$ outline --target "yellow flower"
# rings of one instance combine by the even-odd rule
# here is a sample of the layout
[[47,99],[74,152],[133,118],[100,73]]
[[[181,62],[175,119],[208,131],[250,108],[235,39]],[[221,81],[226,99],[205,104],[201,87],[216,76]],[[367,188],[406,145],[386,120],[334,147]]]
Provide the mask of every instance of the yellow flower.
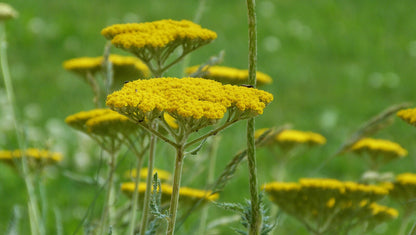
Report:
[[396,209],[392,208],[377,204],[378,203],[372,203],[370,206],[373,216],[375,216],[381,219],[384,217],[391,219],[397,218],[399,213],[398,212]]
[[165,112],[177,120],[178,124],[187,123],[201,119],[215,121],[222,118],[227,111],[232,109],[238,111],[240,118],[246,118],[262,114],[266,105],[273,100],[273,96],[269,93],[257,89],[228,85],[223,85],[218,82],[200,78],[156,78],[158,79],[140,80],[126,83],[122,89],[111,94],[107,98],[106,104],[112,109],[131,118],[136,121],[141,122],[146,118],[150,121],[156,118],[161,118],[161,114]]
[[175,118],[174,118],[170,115],[168,113],[164,113],[164,119],[167,124],[172,128],[174,129],[178,129],[178,127],[179,127]]
[[[153,170],[153,174],[157,173],[158,174],[158,178],[162,181],[169,181],[171,178],[171,174],[167,171],[165,171],[160,169],[154,168]],[[148,169],[146,168],[142,168],[140,171],[140,178],[142,179],[146,179],[147,177]],[[126,178],[135,178],[136,176],[136,171],[134,168],[133,170],[126,172]]]
[[[178,21],[170,20],[160,20],[155,22],[126,24],[117,24],[106,28],[102,30],[101,34],[111,41],[111,43],[117,47],[132,53],[142,60],[148,65],[155,76],[160,76],[161,73],[174,64],[190,52],[200,47],[209,43],[217,37],[216,33],[210,30],[203,28],[199,25],[187,20]],[[181,47],[182,55],[166,66],[164,62],[168,59],[172,52]],[[152,60],[159,68],[152,68]]]
[[137,130],[139,126],[131,121],[126,117],[118,113],[113,111],[113,112],[98,116],[89,119],[85,124],[87,128],[88,132],[96,135],[109,136],[116,136],[121,133],[127,136]]
[[40,149],[34,148],[29,148],[24,151],[18,150],[11,151],[3,150],[0,151],[0,161],[4,162],[13,166],[16,160],[21,161],[19,160],[23,155],[26,157],[28,165],[32,169],[42,168],[44,166],[54,164],[62,161],[62,154],[55,152],[51,152],[47,150]]
[[[210,194],[213,192],[209,191],[201,190],[184,187],[181,187],[179,191],[180,197],[180,202],[186,204],[199,199],[203,199],[206,201],[214,201],[218,199],[219,195],[217,194]],[[170,201],[170,196],[172,192],[172,186],[168,184],[163,184],[162,182],[161,187],[162,199],[162,203]],[[133,182],[121,183],[121,190],[127,194],[132,195],[135,186]],[[139,183],[138,188],[140,194],[144,194],[146,187],[146,183]],[[139,198],[143,198],[142,196]]]
[[403,157],[407,155],[407,150],[406,150],[398,144],[387,140],[379,139],[367,138],[363,138],[357,142],[351,147],[351,151],[358,152],[364,152],[362,151],[368,152],[371,154],[377,154],[379,153],[388,155],[394,157]]
[[[115,80],[124,81],[135,80],[141,78],[146,78],[150,76],[150,72],[148,67],[144,63],[138,59],[134,57],[128,56],[122,56],[114,54],[109,55],[109,59],[113,66],[114,78]],[[103,59],[105,59],[102,56],[98,57],[83,57],[71,59],[64,62],[63,66],[66,70],[74,72],[84,77],[89,73],[93,74],[99,71],[103,71]]]
[[280,143],[284,144],[291,143],[314,144],[321,145],[326,143],[326,138],[321,135],[317,133],[311,132],[307,132],[295,130],[285,130],[276,136],[276,140]]
[[72,115],[68,116],[65,120],[66,123],[73,128],[81,131],[88,134],[88,130],[86,126],[87,121],[92,118],[110,113],[115,113],[115,112],[109,109],[92,109],[94,110],[86,111],[82,111]]
[[[202,72],[201,77],[218,81],[224,83],[237,85],[244,84],[248,82],[248,70],[243,70],[229,67],[221,66],[210,66],[203,68],[201,72]],[[257,84],[259,85],[270,84],[272,81],[271,77],[261,72],[257,71],[256,75],[257,79]],[[200,66],[193,66],[186,69],[186,73],[189,75],[196,72]]]
[[397,116],[399,117],[408,123],[416,126],[416,108],[410,108],[412,109],[407,109],[401,110],[397,112]]
[[393,183],[393,188],[390,189],[390,196],[394,199],[399,200],[400,203],[404,206],[408,208],[416,208],[416,204],[414,202],[414,198],[416,198],[416,174],[412,173],[405,173],[397,175],[395,180]]

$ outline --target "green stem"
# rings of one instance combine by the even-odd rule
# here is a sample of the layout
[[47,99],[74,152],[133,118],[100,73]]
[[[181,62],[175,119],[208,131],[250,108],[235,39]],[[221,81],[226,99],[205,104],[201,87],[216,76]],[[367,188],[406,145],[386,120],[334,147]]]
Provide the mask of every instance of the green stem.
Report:
[[[10,76],[8,63],[7,58],[7,48],[6,33],[4,21],[0,22],[0,57],[2,73],[4,81],[9,103],[11,107],[10,111],[12,116],[19,147],[21,151],[25,151],[25,140],[23,135],[19,124],[17,120],[16,111],[15,97],[13,89],[12,81]],[[40,219],[40,214],[38,206],[32,178],[27,165],[26,157],[24,154],[21,159],[22,159],[22,175],[24,179],[28,195],[28,207],[31,231],[31,235],[45,234],[42,221]]]
[[[260,234],[262,220],[262,216],[260,212],[260,204],[258,188],[257,173],[256,162],[255,147],[254,130],[255,122],[254,118],[249,118],[247,125],[247,142],[248,150],[247,154],[249,173],[249,180],[251,200],[251,215],[249,227],[249,235],[256,235]],[[249,73],[249,77],[248,82],[250,86],[256,87],[256,74],[257,52],[257,36],[255,8],[255,0],[246,0],[247,7],[248,13],[248,24],[249,44],[248,67]]]
[[137,156],[136,175],[134,181],[134,189],[132,205],[130,219],[129,233],[127,234],[134,235],[135,233],[135,226],[137,210],[139,208],[137,208],[139,197],[139,192],[138,188],[140,177],[140,171],[142,166],[143,160],[143,156],[135,155]]
[[96,79],[90,72],[87,72],[87,80],[93,91],[94,95],[93,101],[96,108],[99,108],[100,106],[100,89]]
[[112,225],[112,220],[113,212],[112,214],[113,195],[113,191],[114,187],[113,187],[115,164],[115,152],[109,152],[110,155],[109,170],[107,190],[105,199],[104,210],[101,220],[101,226],[99,232],[99,234],[104,234],[106,230],[107,224]]
[[408,234],[409,235],[416,235],[416,222],[415,222],[412,227]]
[[201,140],[205,139],[210,136],[215,135],[222,130],[226,128],[234,123],[239,120],[235,120],[224,123],[222,126],[221,126],[211,131],[206,134],[191,141],[185,144],[185,148],[190,146],[196,143],[201,141]]
[[404,212],[403,217],[401,221],[402,221],[399,229],[398,235],[405,235],[406,233],[406,229],[409,224],[410,219],[411,211],[407,209],[405,209]]
[[[148,172],[146,180],[146,188],[143,205],[143,212],[140,230],[140,235],[145,235],[148,222],[148,218],[150,209],[149,203],[150,205],[150,196],[152,189],[152,184],[154,164],[156,141],[157,140],[155,135],[151,134],[150,139],[150,144],[149,159],[147,169],[148,167]],[[151,129],[157,130],[158,128],[157,124],[153,124],[153,128]]]
[[172,235],[174,234],[176,218],[179,199],[179,193],[181,177],[183,165],[184,155],[184,147],[183,145],[177,148],[176,149],[176,156],[174,174],[174,178],[173,182],[171,199],[170,204],[169,216],[169,220],[168,227],[166,233],[168,235]]
[[[213,142],[209,153],[209,166],[207,179],[206,186],[207,187],[213,183],[215,174],[215,169],[217,152],[221,137],[221,136],[216,137],[218,138],[213,138]],[[209,207],[205,206],[203,209],[200,222],[199,230],[199,234],[205,234],[207,220]]]

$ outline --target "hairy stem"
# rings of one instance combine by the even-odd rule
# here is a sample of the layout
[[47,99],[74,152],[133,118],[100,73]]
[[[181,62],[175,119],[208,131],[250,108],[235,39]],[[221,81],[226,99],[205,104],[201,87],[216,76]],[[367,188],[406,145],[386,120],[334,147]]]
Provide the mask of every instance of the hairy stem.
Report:
[[[150,196],[152,188],[152,184],[154,164],[156,141],[157,140],[155,135],[151,134],[150,139],[150,144],[149,159],[147,169],[148,167],[148,172],[146,180],[146,189],[144,198],[143,211],[142,220],[140,229],[140,233],[141,235],[145,235],[148,221],[149,212]],[[157,130],[158,128],[157,124],[155,122],[152,129]]]
[[181,177],[183,165],[184,155],[184,147],[183,145],[177,148],[176,149],[176,156],[174,173],[174,177],[170,205],[169,216],[169,220],[168,227],[166,233],[168,235],[172,235],[174,234],[177,211],[177,210],[179,199],[179,193]]
[[[249,235],[256,235],[260,234],[261,229],[262,217],[260,210],[260,204],[258,188],[256,156],[255,151],[254,126],[255,122],[254,118],[249,118],[247,125],[247,145],[248,149],[247,154],[249,173],[249,182],[251,201],[251,216],[249,226]],[[248,13],[248,23],[249,45],[248,67],[249,73],[249,77],[248,82],[250,86],[256,87],[256,74],[257,52],[257,45],[255,5],[255,0],[246,0],[247,7]]]
[[109,152],[110,155],[109,168],[106,197],[105,198],[104,211],[102,216],[100,225],[101,225],[99,234],[104,234],[108,225],[112,226],[112,220],[113,212],[112,214],[113,194],[114,187],[113,186],[114,176],[115,166],[116,166],[115,161],[115,152]]

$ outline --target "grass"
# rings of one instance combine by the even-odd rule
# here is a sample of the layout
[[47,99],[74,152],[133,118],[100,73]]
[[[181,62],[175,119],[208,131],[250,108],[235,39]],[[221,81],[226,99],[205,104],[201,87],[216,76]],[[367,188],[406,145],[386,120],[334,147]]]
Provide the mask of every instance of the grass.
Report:
[[[263,88],[274,94],[275,99],[256,122],[258,128],[275,126],[290,122],[298,129],[320,132],[328,138],[328,144],[323,147],[307,152],[290,162],[288,180],[294,180],[306,176],[321,176],[352,180],[357,179],[365,169],[358,158],[351,155],[340,156],[330,161],[317,175],[313,175],[316,168],[350,135],[365,121],[390,105],[406,101],[414,102],[416,98],[415,91],[416,57],[411,54],[410,46],[416,39],[414,28],[416,2],[409,0],[396,2],[386,1],[337,1],[333,0],[297,1],[282,0],[278,1],[258,1],[257,5],[259,50],[258,69],[272,76],[274,80],[273,84]],[[81,173],[92,177],[97,168],[99,149],[88,146],[80,146],[75,132],[65,125],[64,118],[72,113],[93,108],[92,95],[87,86],[74,75],[63,70],[62,62],[73,57],[102,55],[106,39],[99,34],[101,29],[110,24],[131,21],[149,21],[168,18],[177,19],[193,19],[198,1],[184,0],[179,4],[167,0],[102,2],[97,0],[86,1],[14,0],[12,6],[20,12],[19,19],[7,22],[9,49],[9,62],[19,109],[18,113],[28,128],[27,135],[34,145],[40,147],[50,146],[65,152],[66,159],[61,168],[50,172],[51,178],[47,183],[48,204],[61,210],[65,234],[73,232],[97,191],[88,185],[70,180],[60,173],[64,170],[79,172],[74,156],[80,152],[92,153],[91,165]],[[225,49],[224,65],[247,68],[247,27],[246,6],[240,1],[207,0],[206,8],[201,20],[202,26],[216,31],[219,36],[216,41],[192,54],[190,65],[203,63],[211,56]],[[385,166],[381,171],[405,172],[414,170],[416,163],[415,129],[397,119],[394,124],[378,133],[375,137],[391,139],[399,143],[409,151],[409,157]],[[5,232],[15,204],[25,205],[26,197],[22,194],[23,182],[6,166],[0,164],[0,195],[4,195],[0,204],[0,230]],[[217,160],[217,175],[233,155],[245,145],[245,139],[241,132],[245,127],[245,123],[239,123],[223,132]],[[248,173],[244,166],[239,168],[238,174],[226,188],[221,197],[222,201],[241,202],[248,197]],[[274,161],[267,150],[259,149],[257,154],[259,183],[270,182]],[[183,186],[187,180],[190,186],[204,185],[204,174],[188,180],[186,176],[193,173],[192,163],[197,164],[207,159],[187,158],[184,169]],[[173,165],[172,148],[162,147],[158,152],[156,167],[171,170]],[[277,230],[283,234],[304,231],[297,222],[287,217]],[[2,130],[4,137],[0,138],[0,146],[5,149],[18,148],[12,130]],[[31,105],[40,109],[40,117],[36,119],[27,118]],[[55,230],[53,213],[48,213],[48,231],[52,234]],[[127,157],[118,168],[120,173],[134,164]],[[397,230],[397,220],[388,225],[382,233],[387,234]],[[224,214],[221,209],[210,208],[210,220]],[[181,65],[176,65],[168,74],[173,76],[179,72]],[[192,218],[186,226],[190,230],[197,218]],[[26,232],[25,223],[21,223],[21,233]],[[120,50],[113,48],[111,52],[123,54]],[[31,129],[38,130],[38,136],[32,134]],[[126,199],[119,195],[120,200]]]

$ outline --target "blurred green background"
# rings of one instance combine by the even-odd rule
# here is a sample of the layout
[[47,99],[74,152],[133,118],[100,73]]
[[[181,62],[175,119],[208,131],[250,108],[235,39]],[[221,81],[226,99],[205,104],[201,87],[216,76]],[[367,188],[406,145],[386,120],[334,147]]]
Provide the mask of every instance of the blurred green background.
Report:
[[[325,146],[306,151],[290,161],[286,169],[288,180],[295,181],[301,177],[332,177],[344,180],[357,180],[366,169],[361,159],[349,154],[330,160],[319,172],[315,171],[362,123],[389,106],[406,101],[414,102],[416,97],[416,81],[414,77],[416,70],[416,2],[412,0],[393,1],[299,0],[258,0],[257,5],[258,33],[258,69],[274,78],[273,84],[262,88],[274,94],[275,99],[256,121],[257,128],[270,127],[290,123],[297,129],[322,133],[329,140]],[[196,0],[170,1],[166,0],[130,1],[91,0],[87,1],[13,0],[10,4],[21,14],[17,20],[7,21],[8,55],[18,106],[19,119],[24,123],[27,137],[31,146],[46,147],[63,152],[66,158],[59,168],[48,171],[46,183],[48,234],[55,234],[55,214],[61,215],[65,234],[73,234],[97,192],[97,188],[65,177],[70,172],[93,177],[97,170],[100,152],[94,143],[65,125],[65,117],[76,112],[93,108],[92,95],[88,86],[75,75],[62,69],[62,62],[75,57],[102,55],[106,41],[100,34],[101,28],[116,23],[140,22],[164,19],[193,19],[199,4]],[[234,0],[205,0],[205,8],[199,24],[218,33],[218,39],[191,54],[190,65],[204,63],[211,56],[225,50],[224,65],[247,69],[247,19],[245,2]],[[23,181],[8,166],[0,165],[0,231],[5,231],[16,207],[23,213],[19,227],[24,235],[28,228],[25,208],[25,194]],[[415,171],[416,129],[398,119],[374,137],[396,141],[409,151],[409,156],[384,167],[380,171],[398,173]],[[223,132],[216,167],[217,176],[234,154],[245,146],[244,121]],[[244,161],[234,178],[221,195],[221,202],[242,202],[248,198],[248,175]],[[17,148],[8,110],[3,82],[1,86],[0,146],[4,149]],[[197,175],[195,166],[208,165],[203,153],[199,156],[188,158],[184,168],[183,185],[204,188],[206,170]],[[260,149],[258,153],[258,172],[260,184],[274,180],[276,159],[269,151]],[[303,234],[306,230],[297,222],[288,218],[280,221],[274,234]],[[172,149],[160,145],[156,166],[168,170],[172,170],[173,154]],[[380,228],[374,234],[394,234],[401,218]],[[233,214],[211,206],[209,220]],[[189,234],[198,223],[197,216],[187,222],[180,234]],[[118,169],[121,173],[133,165],[132,156],[126,156]],[[238,223],[220,227],[218,234],[229,234]],[[168,72],[168,76],[179,76],[182,67],[180,63]],[[112,47],[112,53],[127,54],[118,49]],[[385,204],[398,207],[387,200]],[[120,204],[125,198],[119,195]],[[94,213],[101,212],[98,206]]]

